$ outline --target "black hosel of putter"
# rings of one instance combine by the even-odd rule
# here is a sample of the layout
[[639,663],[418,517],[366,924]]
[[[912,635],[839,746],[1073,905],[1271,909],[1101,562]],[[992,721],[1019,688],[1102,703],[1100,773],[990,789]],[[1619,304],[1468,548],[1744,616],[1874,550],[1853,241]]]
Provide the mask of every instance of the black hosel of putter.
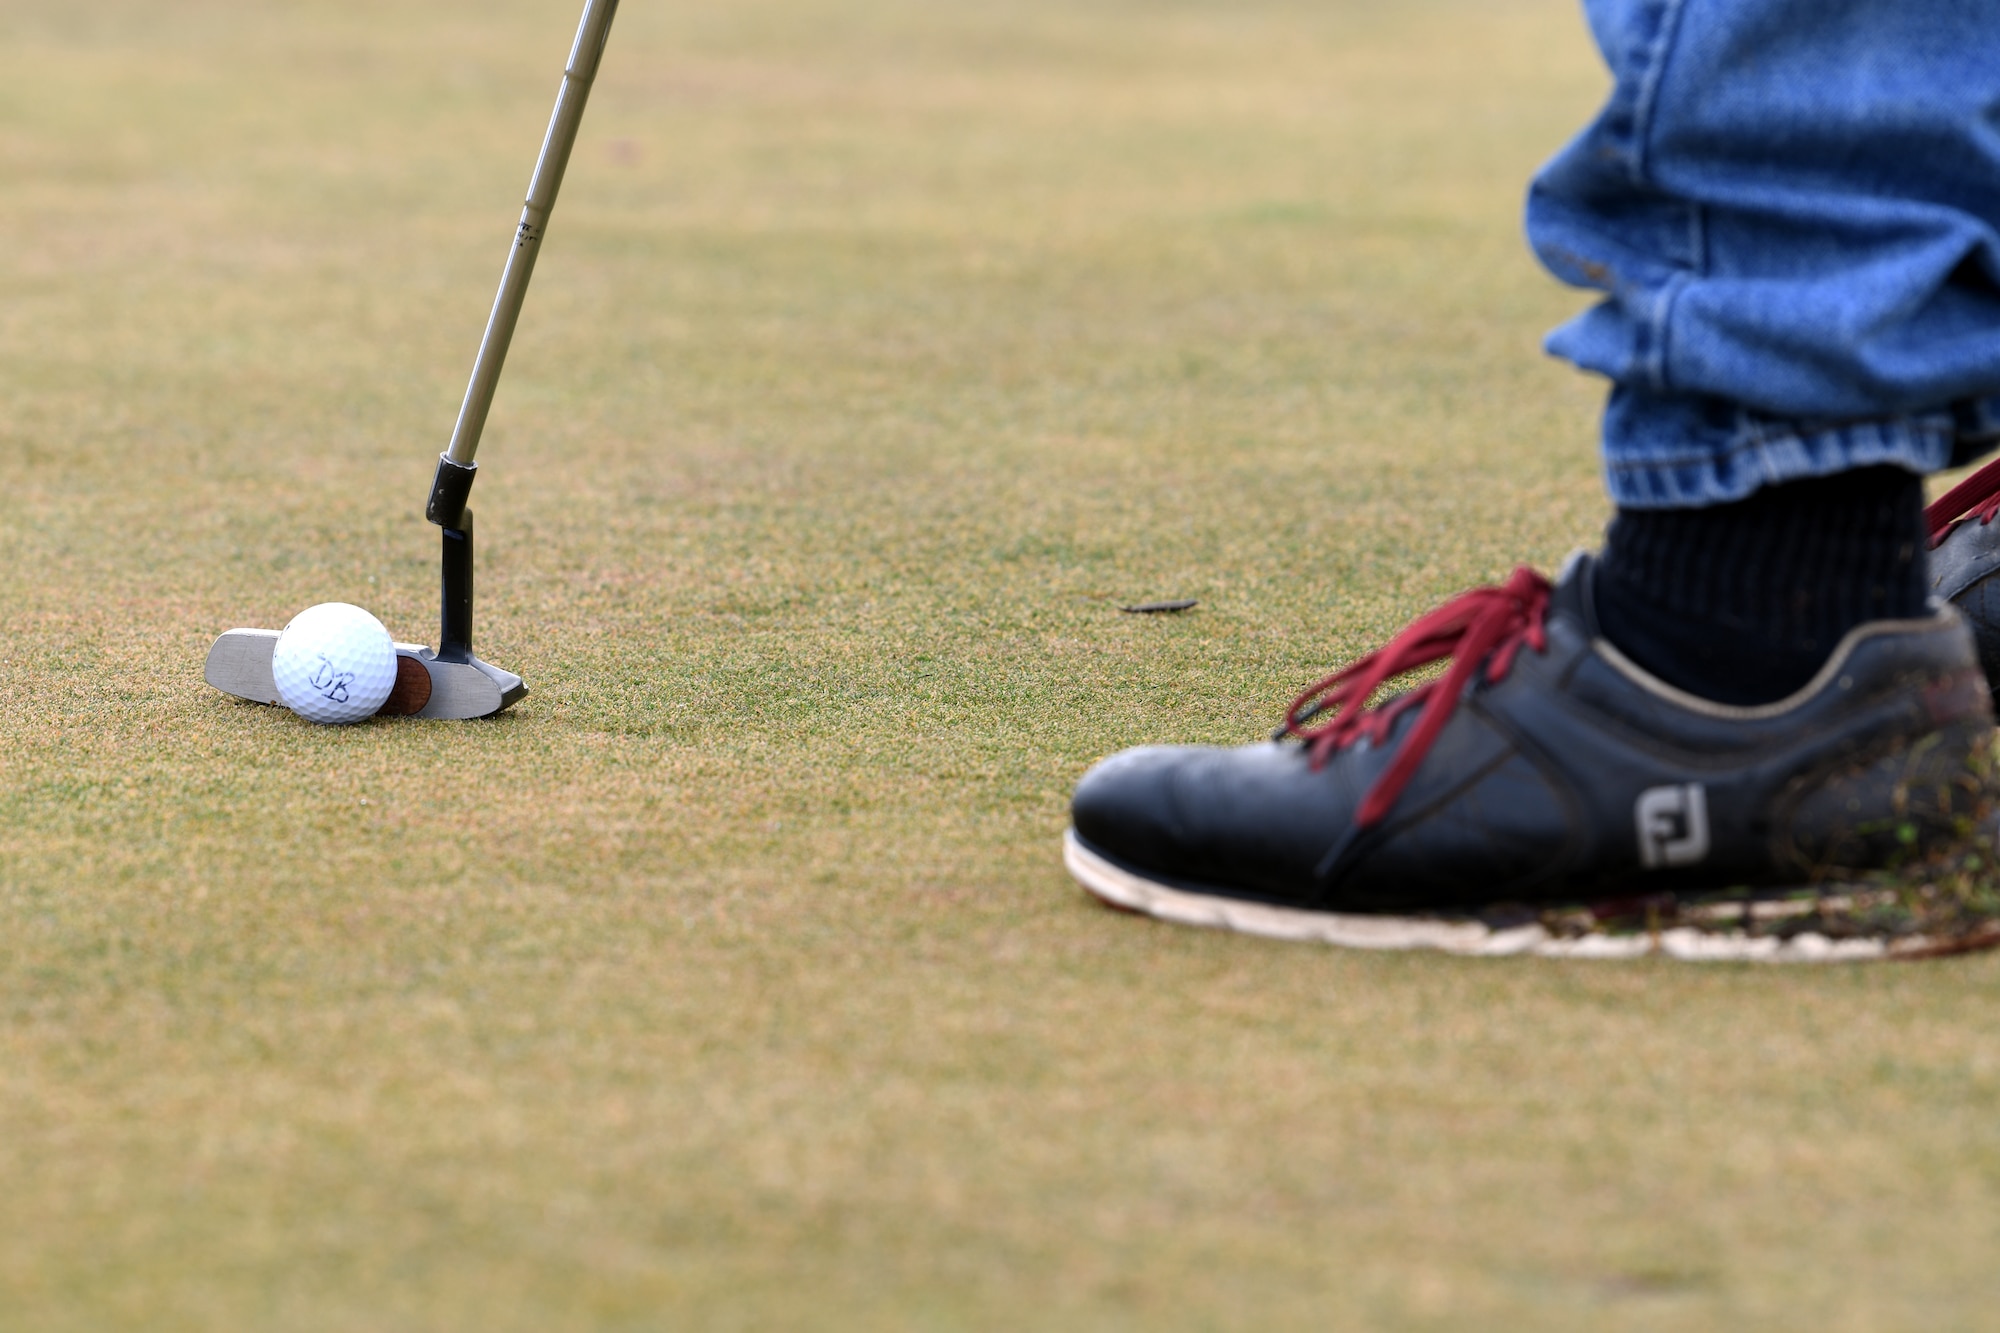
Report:
[[473,661],[474,552],[473,515],[466,505],[478,465],[462,465],[441,454],[426,507],[426,518],[442,529],[440,640],[436,655],[439,661],[462,663]]

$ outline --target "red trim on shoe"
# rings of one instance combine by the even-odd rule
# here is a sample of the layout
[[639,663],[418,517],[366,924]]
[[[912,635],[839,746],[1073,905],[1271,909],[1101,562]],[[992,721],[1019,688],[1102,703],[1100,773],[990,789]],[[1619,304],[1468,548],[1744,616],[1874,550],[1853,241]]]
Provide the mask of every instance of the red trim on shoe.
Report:
[[1960,522],[1977,519],[1982,526],[1990,523],[2000,511],[2000,459],[1972,474],[1925,509],[1925,520],[1929,533],[1930,546],[1934,549]]
[[[1413,707],[1423,709],[1397,755],[1372,786],[1356,815],[1355,828],[1366,828],[1380,821],[1392,809],[1483,662],[1489,682],[1504,678],[1524,643],[1538,653],[1546,647],[1544,620],[1552,585],[1537,572],[1525,566],[1517,568],[1504,585],[1475,588],[1416,620],[1382,648],[1368,654],[1302,692],[1287,711],[1279,735],[1291,734],[1307,742],[1312,769],[1320,770],[1335,752],[1363,737],[1380,744],[1397,717]],[[1445,674],[1373,710],[1365,703],[1389,680],[1447,657],[1452,661]],[[1328,712],[1336,716],[1308,730],[1306,722]]]

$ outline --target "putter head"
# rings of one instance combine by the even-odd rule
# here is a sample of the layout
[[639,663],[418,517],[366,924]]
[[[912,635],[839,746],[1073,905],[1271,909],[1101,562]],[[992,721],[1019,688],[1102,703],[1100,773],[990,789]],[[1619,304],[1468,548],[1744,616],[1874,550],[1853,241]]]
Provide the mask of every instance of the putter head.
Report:
[[[462,662],[442,661],[427,646],[397,643],[398,680],[377,716],[412,716],[425,719],[465,720],[498,714],[526,696],[527,688],[519,676],[473,658]],[[271,665],[279,630],[239,628],[225,632],[214,642],[205,661],[204,678],[211,686],[235,697],[263,704],[280,704]]]

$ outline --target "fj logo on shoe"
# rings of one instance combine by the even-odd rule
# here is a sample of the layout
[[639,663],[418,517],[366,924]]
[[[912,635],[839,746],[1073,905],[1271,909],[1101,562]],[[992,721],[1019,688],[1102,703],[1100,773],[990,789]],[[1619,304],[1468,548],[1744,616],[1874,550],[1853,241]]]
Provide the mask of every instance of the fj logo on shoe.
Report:
[[1700,783],[1651,788],[1641,793],[1634,808],[1642,866],[1648,869],[1694,864],[1703,860],[1711,849],[1705,789]]

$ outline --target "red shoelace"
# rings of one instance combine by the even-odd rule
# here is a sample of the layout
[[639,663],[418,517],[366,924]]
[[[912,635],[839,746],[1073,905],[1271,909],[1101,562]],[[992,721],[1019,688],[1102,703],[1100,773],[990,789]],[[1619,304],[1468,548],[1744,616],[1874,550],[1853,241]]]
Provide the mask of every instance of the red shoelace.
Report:
[[1976,520],[1982,525],[1989,524],[2000,511],[2000,461],[1986,466],[1949,491],[1926,509],[1925,518],[1933,548],[1961,522]]
[[[1423,710],[1394,758],[1369,790],[1356,816],[1356,829],[1372,826],[1390,811],[1455,709],[1460,696],[1484,663],[1487,680],[1497,682],[1507,674],[1523,644],[1540,653],[1546,646],[1544,620],[1552,585],[1535,570],[1518,567],[1504,585],[1475,588],[1416,620],[1382,648],[1368,654],[1302,692],[1287,711],[1277,736],[1293,735],[1307,742],[1312,769],[1319,770],[1335,752],[1363,737],[1381,743],[1398,717],[1414,707]],[[1365,704],[1389,680],[1448,657],[1452,662],[1443,676],[1370,710]],[[1311,727],[1306,724],[1330,714],[1331,718]]]

